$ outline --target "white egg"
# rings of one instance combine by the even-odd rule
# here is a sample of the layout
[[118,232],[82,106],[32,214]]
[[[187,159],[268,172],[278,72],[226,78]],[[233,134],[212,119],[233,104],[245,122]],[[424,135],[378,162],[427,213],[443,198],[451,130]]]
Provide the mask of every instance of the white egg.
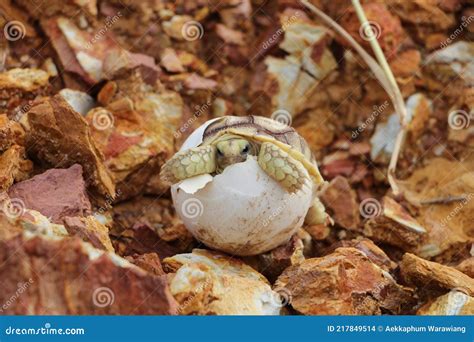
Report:
[[[254,255],[266,252],[288,241],[293,234],[302,226],[305,217],[312,202],[313,194],[312,184],[308,184],[295,194],[290,194],[260,168],[255,158],[251,157],[245,162],[235,164],[226,168],[223,173],[212,177],[208,175],[195,177],[178,184],[173,185],[171,189],[173,201],[178,214],[189,231],[200,241],[211,248],[235,255]],[[182,150],[201,144],[202,134],[209,123],[208,121],[191,135],[183,145]]]

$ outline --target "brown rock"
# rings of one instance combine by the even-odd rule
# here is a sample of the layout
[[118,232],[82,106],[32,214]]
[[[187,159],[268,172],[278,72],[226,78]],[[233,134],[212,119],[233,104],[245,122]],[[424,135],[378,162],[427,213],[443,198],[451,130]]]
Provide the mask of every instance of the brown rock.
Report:
[[416,251],[417,255],[427,259],[435,257],[442,263],[459,262],[460,251],[470,249],[472,244],[474,213],[474,158],[471,156],[460,161],[441,158],[432,158],[426,161],[425,165],[416,169],[410,177],[402,181],[397,182],[406,200],[412,205],[416,207],[416,219],[427,231],[427,235]]
[[156,252],[162,258],[189,251],[192,248],[193,240],[192,236],[177,217],[173,208],[171,200],[165,199],[158,199],[151,197],[141,196],[125,202],[115,205],[113,209],[113,226],[110,234],[115,237],[115,245],[117,250],[120,255],[131,255],[136,253],[141,254]]
[[171,292],[179,303],[178,313],[182,314],[217,315],[278,315],[282,306],[277,293],[272,290],[267,280],[258,272],[238,259],[206,250],[194,249],[192,253],[184,254],[179,254],[164,260],[164,269],[176,273],[170,277],[170,288]]
[[246,258],[243,260],[253,262],[253,264],[259,272],[272,282],[274,282],[279,275],[288,267],[292,265],[295,265],[301,262],[305,259],[303,252],[304,247],[302,239],[301,240],[296,233],[287,243],[276,248],[266,253],[253,257]]
[[346,229],[357,229],[360,222],[359,211],[359,206],[357,202],[357,197],[355,192],[351,187],[347,179],[341,176],[337,176],[325,187],[324,187],[319,196],[329,214],[337,224]]
[[402,306],[411,300],[411,291],[397,284],[389,274],[374,263],[362,252],[354,248],[338,248],[335,252],[320,258],[307,259],[300,264],[287,268],[278,279],[275,286],[286,289],[291,295],[291,304],[294,309],[301,313],[308,315],[347,315],[380,314],[382,309],[397,313],[401,312]]
[[462,290],[472,297],[474,294],[474,279],[454,268],[425,260],[413,254],[407,253],[403,257],[402,261],[400,264],[401,274],[405,281],[408,283],[416,286],[425,293],[429,293],[430,297],[436,294],[436,293],[441,294],[446,292],[446,290],[457,289]]
[[409,49],[411,50],[404,51],[400,53],[391,61],[390,66],[393,72],[396,77],[405,78],[412,77],[419,71],[421,59],[421,53],[416,49]]
[[474,298],[460,291],[453,290],[444,295],[439,297],[432,301],[426,304],[417,311],[417,315],[435,315],[439,316],[454,315],[474,315]]
[[7,151],[3,152],[0,156],[0,191],[7,191],[10,186],[15,182],[21,181],[27,178],[29,174],[32,169],[32,162],[26,159],[25,152],[24,148],[17,145],[12,145]]
[[[364,223],[364,235],[378,242],[385,243],[398,247],[404,250],[408,250],[416,248],[423,240],[426,235],[426,230],[399,204],[389,197],[384,197],[381,204],[374,200],[365,201],[361,202],[361,214],[369,219]],[[374,212],[369,211],[373,203]]]
[[[124,256],[137,253],[142,254],[155,252],[159,254],[162,258],[174,255],[184,250],[189,249],[191,239],[187,237],[187,233],[182,234],[187,238],[181,241],[179,237],[169,242],[160,237],[159,233],[151,227],[145,224],[136,223],[136,224],[122,232],[117,236],[115,236],[115,248],[118,254]],[[184,248],[185,245],[188,248]]]
[[86,184],[92,187],[95,192],[103,196],[109,195],[113,197],[115,193],[114,185],[108,170],[103,163],[103,158],[91,138],[89,127],[85,121],[78,113],[74,111],[60,95],[42,100],[35,104],[28,113],[27,120],[28,127],[27,134],[27,146],[30,153],[40,160],[56,167],[67,167],[77,163],[81,164],[84,170]]
[[30,106],[28,102],[34,99],[38,96],[48,94],[50,90],[50,86],[48,81],[49,75],[45,71],[37,69],[26,69],[15,68],[4,72],[0,72],[0,113],[7,111],[13,113],[13,108],[20,108],[17,112],[20,116],[26,112],[27,112]]
[[184,108],[183,100],[178,93],[149,86],[144,81],[138,69],[134,69],[129,72],[116,74],[118,78],[106,85],[98,95],[100,101],[106,103],[106,107],[96,107],[86,115],[86,120],[90,123],[93,138],[104,155],[106,164],[112,173],[117,184],[117,191],[121,192],[120,201],[144,193],[162,193],[164,188],[160,188],[160,182],[153,182],[153,177],[158,177],[160,167],[174,152],[174,137],[180,123]]
[[0,114],[0,153],[6,150],[13,145],[17,145],[24,146],[25,140],[25,134],[24,130],[19,123],[13,120],[8,119],[7,115],[3,114]]
[[66,217],[63,219],[65,228],[71,236],[77,236],[86,241],[91,243],[94,247],[111,252],[114,252],[114,249],[110,240],[108,233],[109,231],[107,227],[99,222],[92,216],[85,217]]
[[455,268],[464,273],[472,278],[474,278],[474,257],[471,257],[464,260],[456,266],[457,267]]
[[[379,3],[369,3],[362,6],[369,22],[376,23],[378,24],[372,26],[375,35],[380,45],[388,59],[396,54],[406,36],[406,34],[403,29],[399,18],[391,13],[385,4]],[[342,16],[340,20],[341,26],[347,30],[355,40],[368,49],[370,49],[369,39],[367,38],[371,34],[362,29],[356,14],[354,8],[349,8]],[[342,44],[346,45],[348,44],[344,39],[339,38]]]
[[124,258],[141,268],[153,274],[158,276],[165,275],[165,272],[163,271],[159,256],[155,253],[148,253],[144,254],[134,254],[130,256]]
[[123,77],[123,75],[135,70],[139,70],[143,80],[150,85],[154,85],[156,82],[161,69],[155,64],[154,58],[144,54],[136,53],[132,53],[125,50],[115,49],[107,54],[104,61],[103,70],[108,79],[114,79]]
[[332,246],[328,251],[332,252],[340,247],[349,247],[356,248],[367,256],[370,260],[381,268],[388,272],[393,271],[398,265],[390,259],[385,253],[384,251],[374,244],[371,240],[364,238],[357,239],[349,240],[344,240],[337,243]]
[[165,277],[152,275],[113,254],[102,252],[76,238],[50,239],[39,237],[29,239],[19,237],[6,241],[0,241],[0,277],[2,284],[0,295],[0,301],[5,304],[17,290],[20,284],[28,284],[21,295],[3,309],[3,314],[27,314],[46,315],[71,314],[80,315],[103,314],[151,314],[155,315],[172,314],[176,312],[176,304],[169,291]]

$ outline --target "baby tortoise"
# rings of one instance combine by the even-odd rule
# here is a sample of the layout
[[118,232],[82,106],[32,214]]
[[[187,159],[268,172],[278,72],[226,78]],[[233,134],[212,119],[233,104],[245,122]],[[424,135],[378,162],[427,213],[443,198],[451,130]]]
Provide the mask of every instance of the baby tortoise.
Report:
[[162,168],[160,174],[163,180],[173,184],[191,177],[207,173],[212,174],[221,172],[229,165],[245,161],[249,155],[256,156],[260,167],[290,193],[296,192],[302,188],[304,184],[313,184],[317,186],[324,182],[315,160],[307,143],[293,128],[266,117],[254,116],[241,117],[231,116],[225,116],[213,122],[205,129],[202,142],[200,146],[176,153]]

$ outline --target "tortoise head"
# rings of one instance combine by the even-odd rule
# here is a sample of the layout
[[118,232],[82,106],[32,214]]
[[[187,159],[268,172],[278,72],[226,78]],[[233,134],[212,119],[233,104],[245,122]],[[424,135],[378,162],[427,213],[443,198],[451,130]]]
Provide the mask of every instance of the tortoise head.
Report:
[[227,166],[237,163],[243,162],[247,160],[248,155],[256,155],[257,152],[255,144],[243,137],[234,135],[224,135],[218,139],[215,144],[216,146],[216,159],[218,172],[222,172]]

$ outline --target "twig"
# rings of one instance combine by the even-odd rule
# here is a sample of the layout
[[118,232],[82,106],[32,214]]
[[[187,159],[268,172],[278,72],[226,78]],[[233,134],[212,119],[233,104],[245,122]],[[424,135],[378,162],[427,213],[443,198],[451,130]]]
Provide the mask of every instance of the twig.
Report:
[[[331,18],[306,0],[301,0],[301,3],[315,14],[338,33],[345,38],[360,55],[367,64],[389,96],[396,112],[400,116],[401,129],[397,136],[394,148],[388,168],[388,181],[395,196],[400,195],[400,190],[397,185],[395,176],[396,172],[396,168],[401,148],[405,139],[407,120],[407,112],[404,100],[400,90],[381,48],[374,34],[369,37],[371,46],[378,61],[374,60],[347,31],[338,24]],[[360,4],[359,0],[351,0],[354,6],[359,19],[362,25],[370,25]]]
[[[368,38],[373,51],[389,82],[394,92],[394,97],[398,106],[394,106],[399,116],[401,128],[397,135],[392,155],[389,164],[387,177],[393,192],[394,196],[398,196],[400,194],[400,190],[396,182],[396,169],[399,157],[406,135],[407,124],[408,124],[407,120],[408,116],[404,100],[395,78],[389,65],[377,40],[375,34],[371,34]],[[352,0],[352,3],[355,9],[357,15],[362,26],[365,25],[371,29],[370,24],[361,5],[359,0]]]
[[420,202],[421,205],[436,204],[448,204],[453,202],[466,201],[468,197],[469,196],[463,195],[459,195],[461,196],[450,196],[425,200]]

